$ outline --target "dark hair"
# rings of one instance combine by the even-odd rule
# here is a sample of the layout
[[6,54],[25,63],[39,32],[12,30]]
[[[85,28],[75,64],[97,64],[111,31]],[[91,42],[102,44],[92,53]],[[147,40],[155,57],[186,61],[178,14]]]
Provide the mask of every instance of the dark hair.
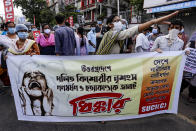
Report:
[[179,25],[181,28],[183,25],[181,20],[174,20],[174,22],[173,20],[169,26],[170,28],[171,26],[172,25]]
[[112,23],[114,19],[117,15],[111,15],[111,16],[107,18],[107,24],[111,24]]
[[190,41],[191,45],[190,43],[190,48],[196,48],[195,45],[195,41]]
[[62,13],[58,13],[55,17],[55,19],[57,23],[58,24],[62,24],[64,22],[65,18],[65,17]]
[[69,22],[65,22],[65,25],[69,27],[70,27],[70,23]]
[[96,27],[96,25],[97,24],[93,23],[92,22],[91,27]]
[[84,46],[85,43],[84,42],[83,37],[84,33],[84,29],[81,27],[80,26],[77,30],[77,32],[81,35],[82,39],[81,44],[80,42],[80,47]]
[[11,23],[13,23],[15,26],[15,23],[14,22],[6,22],[5,24],[5,28],[8,28],[8,25]]
[[152,31],[152,27],[150,27],[143,30],[144,31]]
[[32,25],[31,24],[31,28],[34,26],[36,27],[36,25]]
[[44,29],[44,27],[48,25],[49,27],[50,28],[51,28],[49,24],[45,23],[42,25],[42,29]]

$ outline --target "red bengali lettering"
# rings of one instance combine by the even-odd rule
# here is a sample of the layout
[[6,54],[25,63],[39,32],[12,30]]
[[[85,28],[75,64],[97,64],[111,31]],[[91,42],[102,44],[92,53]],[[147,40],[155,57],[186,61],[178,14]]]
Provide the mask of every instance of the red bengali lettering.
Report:
[[[123,95],[124,94],[118,93],[96,93],[92,94],[89,94],[82,96],[79,97],[74,99],[69,102],[73,107],[73,115],[76,116],[77,116],[78,112],[82,114],[87,113],[99,113],[106,112],[110,113],[112,110],[112,108],[115,112],[117,114],[121,112],[121,109],[124,109],[125,103],[129,101],[131,101],[131,99],[129,98],[122,99]],[[86,101],[89,100],[93,100],[91,99],[96,99],[96,101],[95,103],[89,102]],[[108,100],[102,101],[104,100],[98,101],[98,99],[102,99],[105,98]]]

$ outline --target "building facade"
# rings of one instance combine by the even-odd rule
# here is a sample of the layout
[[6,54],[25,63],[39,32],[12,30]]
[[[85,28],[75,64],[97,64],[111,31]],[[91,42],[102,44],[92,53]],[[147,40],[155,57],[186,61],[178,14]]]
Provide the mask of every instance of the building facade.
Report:
[[[76,11],[81,13],[83,15],[78,16],[78,22],[81,23],[81,22],[86,24],[91,23],[97,21],[98,18],[104,18],[108,17],[113,14],[117,14],[117,5],[118,7],[117,0],[46,0],[51,9],[57,13],[60,11],[58,10],[64,6],[70,5],[74,5],[76,7]],[[119,8],[120,12],[119,12],[122,18],[127,19],[127,17],[131,17],[128,15],[130,12],[129,6],[130,8],[129,0],[119,0],[120,1],[120,6],[119,4],[120,10]]]

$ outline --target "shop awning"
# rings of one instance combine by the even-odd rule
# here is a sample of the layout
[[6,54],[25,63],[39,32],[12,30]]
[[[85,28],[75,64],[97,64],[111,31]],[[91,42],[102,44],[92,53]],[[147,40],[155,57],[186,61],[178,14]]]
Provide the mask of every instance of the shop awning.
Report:
[[190,1],[181,3],[168,5],[157,7],[152,8],[148,9],[147,8],[147,13],[153,13],[162,12],[176,10],[183,9],[187,8],[196,7],[196,0],[194,1]]

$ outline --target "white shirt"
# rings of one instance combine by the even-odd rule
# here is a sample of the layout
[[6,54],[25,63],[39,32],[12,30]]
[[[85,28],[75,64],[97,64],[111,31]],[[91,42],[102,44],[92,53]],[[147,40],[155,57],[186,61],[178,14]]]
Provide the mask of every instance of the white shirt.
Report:
[[142,33],[141,33],[137,36],[136,41],[135,51],[138,52],[149,52],[150,50],[150,43],[147,37]]
[[170,40],[170,36],[169,34],[167,35],[158,37],[155,41],[153,46],[151,50],[152,51],[154,51],[159,48],[163,51],[179,51],[183,49],[184,42],[179,38],[178,37],[173,41]]
[[[7,35],[0,35],[0,45],[7,48],[11,47],[13,45],[17,43],[15,42],[19,39],[17,35],[16,34],[16,38],[14,39],[9,38]],[[2,51],[0,51],[0,65],[1,63],[1,57]]]
[[14,39],[9,38],[7,35],[0,35],[0,45],[2,45],[6,47],[10,47],[13,43],[14,45],[18,39],[19,39],[17,35],[16,34],[16,38]]

